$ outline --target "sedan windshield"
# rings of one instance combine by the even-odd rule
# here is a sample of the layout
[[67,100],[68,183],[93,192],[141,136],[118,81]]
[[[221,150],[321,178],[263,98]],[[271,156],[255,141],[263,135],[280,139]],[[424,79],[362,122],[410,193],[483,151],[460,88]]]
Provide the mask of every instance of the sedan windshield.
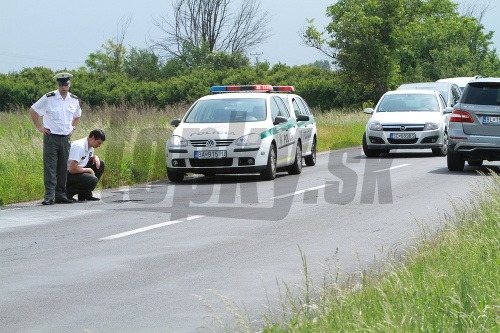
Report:
[[434,95],[426,94],[399,94],[395,95],[385,95],[378,108],[378,112],[387,112],[422,111],[439,111],[438,101]]
[[244,122],[249,122],[262,121],[266,119],[266,100],[257,98],[225,98],[221,99],[200,100],[196,103],[185,118],[185,123],[221,123]]

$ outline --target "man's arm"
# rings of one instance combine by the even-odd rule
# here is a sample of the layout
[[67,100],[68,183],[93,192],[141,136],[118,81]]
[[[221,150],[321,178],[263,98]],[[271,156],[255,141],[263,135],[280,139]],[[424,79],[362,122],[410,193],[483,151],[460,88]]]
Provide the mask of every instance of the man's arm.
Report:
[[74,160],[71,160],[69,166],[69,173],[73,174],[77,174],[90,173],[91,175],[95,175],[94,171],[90,168],[86,168],[79,166],[78,162]]
[[39,132],[49,135],[50,134],[50,130],[44,127],[39,114],[32,108],[29,109],[29,110],[31,118],[36,127]]

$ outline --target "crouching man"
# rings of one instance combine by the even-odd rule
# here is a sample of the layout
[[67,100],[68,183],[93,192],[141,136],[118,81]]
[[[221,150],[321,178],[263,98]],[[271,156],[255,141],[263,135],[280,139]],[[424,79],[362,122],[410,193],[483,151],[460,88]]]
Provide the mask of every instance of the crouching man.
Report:
[[96,188],[97,184],[103,173],[105,168],[104,161],[101,161],[94,153],[94,148],[100,147],[105,140],[105,133],[100,129],[96,129],[91,131],[87,137],[74,141],[71,145],[68,162],[68,172],[66,186],[67,197],[76,201],[73,196],[78,195],[78,201],[98,201],[100,199],[93,196],[92,191]]

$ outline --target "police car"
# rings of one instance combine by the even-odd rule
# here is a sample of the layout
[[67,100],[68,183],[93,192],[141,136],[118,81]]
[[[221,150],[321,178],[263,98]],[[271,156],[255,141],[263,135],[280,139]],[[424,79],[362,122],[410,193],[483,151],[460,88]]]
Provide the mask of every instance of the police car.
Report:
[[211,88],[212,94],[198,99],[189,109],[183,118],[174,120],[170,123],[176,127],[166,145],[167,175],[171,182],[181,182],[187,173],[203,174],[207,176],[221,174],[260,173],[262,180],[273,180],[276,176],[277,171],[286,170],[290,174],[300,174],[302,169],[302,144],[298,130],[298,123],[279,94],[275,90],[282,89],[292,91],[293,87],[274,87],[270,85],[249,85],[247,86],[215,86]]
[[[291,114],[296,120],[299,126],[298,130],[302,147],[303,156],[306,166],[314,166],[316,163],[317,141],[317,128],[315,119],[309,107],[303,98],[295,94],[289,93],[287,94],[280,94],[280,96],[288,107],[291,112]],[[275,90],[280,91],[294,91],[286,87],[275,87]]]

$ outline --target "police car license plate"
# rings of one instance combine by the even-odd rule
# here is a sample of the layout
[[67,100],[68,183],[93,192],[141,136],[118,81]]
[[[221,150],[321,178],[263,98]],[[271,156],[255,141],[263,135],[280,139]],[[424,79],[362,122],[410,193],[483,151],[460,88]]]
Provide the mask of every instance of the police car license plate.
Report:
[[391,133],[390,136],[391,139],[403,140],[414,139],[416,138],[416,134],[414,133]]
[[195,151],[194,154],[194,158],[201,159],[214,159],[225,158],[227,155],[227,151],[223,150],[218,150],[214,151]]
[[485,124],[500,124],[500,116],[483,116],[483,120],[482,123]]

